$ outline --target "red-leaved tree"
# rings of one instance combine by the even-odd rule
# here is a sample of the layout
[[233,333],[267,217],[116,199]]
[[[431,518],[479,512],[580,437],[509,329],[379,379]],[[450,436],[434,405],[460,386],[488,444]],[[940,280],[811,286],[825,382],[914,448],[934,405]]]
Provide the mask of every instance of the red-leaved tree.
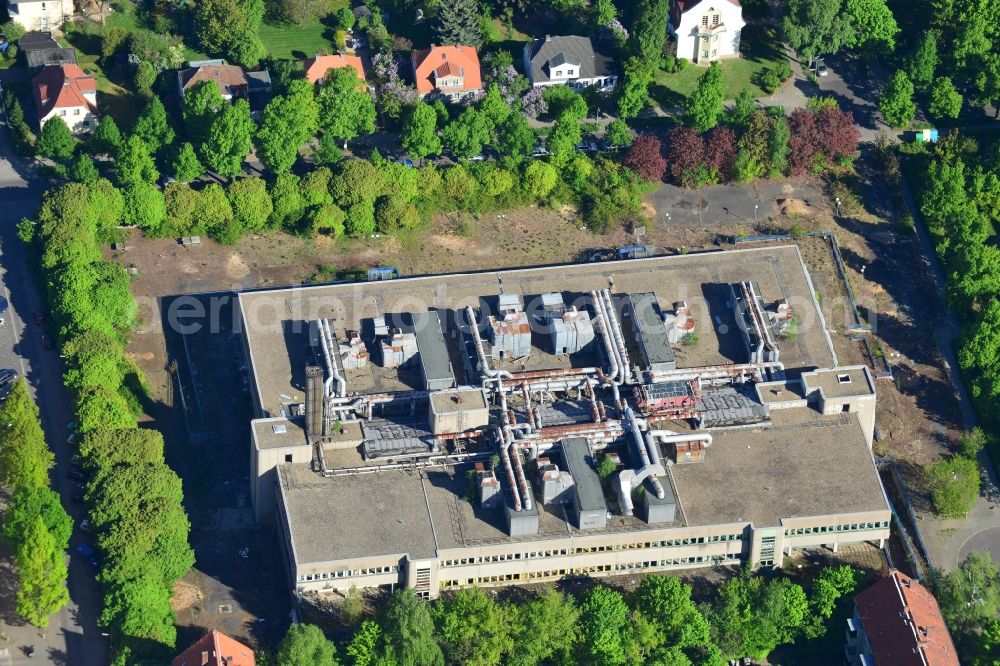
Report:
[[860,132],[853,120],[853,113],[832,107],[824,107],[816,115],[815,119],[816,129],[828,162],[843,157],[851,157],[857,153],[860,136]]
[[725,126],[717,126],[707,133],[704,138],[705,151],[704,156],[704,163],[707,168],[715,171],[720,182],[729,180],[736,155],[736,137],[733,130]]
[[676,184],[689,187],[693,182],[699,169],[705,165],[705,143],[693,128],[684,126],[678,126],[669,131],[667,138],[667,169],[672,181]]
[[822,137],[819,136],[814,114],[807,109],[799,108],[793,111],[789,119],[790,136],[789,145],[789,171],[792,176],[801,176],[812,168],[822,150]]
[[667,163],[663,153],[660,139],[650,134],[642,133],[637,136],[625,157],[624,164],[641,177],[650,181],[659,181],[663,179]]

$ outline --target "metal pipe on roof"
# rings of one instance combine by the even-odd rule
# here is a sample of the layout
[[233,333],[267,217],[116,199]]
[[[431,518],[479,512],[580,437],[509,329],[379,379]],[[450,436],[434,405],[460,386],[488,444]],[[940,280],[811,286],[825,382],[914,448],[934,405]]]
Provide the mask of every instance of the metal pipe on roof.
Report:
[[[628,420],[632,437],[643,463],[643,468],[637,479],[641,479],[643,471],[648,476],[658,499],[665,499],[665,491],[654,471],[654,468],[662,472],[662,467],[659,462],[659,456],[654,452],[655,447],[651,446],[647,447],[648,440],[643,437],[639,422],[631,408],[626,408],[626,416]],[[655,456],[656,463],[653,462]]]
[[[501,417],[504,428],[504,432],[507,437],[507,443],[510,448],[509,455],[501,446],[501,455],[506,457],[506,464],[510,464],[513,457],[514,469],[517,476],[518,485],[513,482],[513,476],[511,477],[512,487],[512,492],[516,497],[519,484],[525,510],[532,510],[532,496],[526,479],[521,461],[516,447],[518,446],[513,433],[514,422],[513,412],[508,408],[505,391],[501,379],[498,375],[495,379],[501,402]],[[515,503],[515,511],[521,511],[522,500],[518,499]]]
[[327,367],[328,372],[328,376],[324,381],[324,398],[331,398],[331,387],[334,380],[333,372],[331,369],[333,365],[332,357],[328,348],[328,344],[324,333],[321,319],[317,319],[317,330],[320,343],[324,358],[324,362]]
[[751,375],[755,381],[761,381],[766,370],[776,370],[784,373],[784,366],[782,362],[773,361],[769,362],[721,365],[681,368],[674,370],[668,370],[651,373],[651,377],[654,382],[667,381],[723,379],[747,375]]
[[701,431],[689,433],[676,433],[671,431],[661,430],[651,430],[646,433],[658,442],[663,444],[693,442],[703,441],[706,447],[711,446],[713,439],[712,435],[706,432]]
[[466,311],[470,328],[476,348],[480,363],[480,374],[484,377],[483,386],[490,380],[500,377],[511,378],[511,373],[503,370],[490,368],[485,352],[482,339],[479,331],[478,326],[472,306],[467,306]]
[[616,341],[611,337],[610,328],[610,321],[607,316],[604,304],[597,292],[592,290],[591,295],[593,306],[595,310],[597,324],[603,340],[608,354],[610,365],[608,373],[608,378],[613,382],[620,372],[620,364]]
[[622,383],[632,383],[633,379],[630,361],[626,347],[623,333],[621,328],[619,322],[612,298],[608,289],[603,289],[600,293],[605,303],[607,315],[609,319],[611,327],[611,331],[619,347],[619,351],[623,368],[621,372]]
[[[515,511],[521,511],[522,507],[516,481],[508,451],[508,445],[509,426],[505,426],[501,429],[498,428],[497,441],[500,451],[501,460],[507,475],[509,484],[511,491]],[[509,438],[513,442],[512,434]]]
[[339,373],[334,355],[338,351],[335,347],[336,342],[330,328],[328,319],[322,318],[319,320],[322,333],[326,338],[328,347],[326,351],[330,365],[331,373],[337,385],[336,397],[344,397],[346,394],[346,381]]

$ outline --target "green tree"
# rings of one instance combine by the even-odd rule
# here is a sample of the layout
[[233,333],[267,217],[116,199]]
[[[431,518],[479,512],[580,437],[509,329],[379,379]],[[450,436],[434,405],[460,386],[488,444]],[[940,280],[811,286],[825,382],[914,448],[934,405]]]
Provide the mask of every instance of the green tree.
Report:
[[846,0],[845,7],[849,22],[856,36],[854,44],[870,54],[882,54],[894,51],[896,43],[896,36],[900,30],[891,9],[886,5],[886,0]]
[[512,608],[511,630],[516,648],[507,656],[507,662],[513,666],[531,666],[542,663],[571,663],[572,650],[578,639],[578,628],[579,612],[572,598],[550,588],[531,600]]
[[181,105],[182,116],[188,136],[194,145],[199,145],[207,139],[212,125],[218,113],[225,104],[218,86],[214,81],[204,80],[196,83],[185,91]]
[[704,132],[716,126],[723,111],[724,87],[722,70],[717,62],[713,62],[701,77],[697,88],[686,101],[686,122],[692,126],[699,132]]
[[326,639],[319,627],[308,624],[293,624],[289,629],[279,645],[275,656],[278,666],[338,666],[335,645]]
[[164,444],[162,434],[155,430],[135,428],[103,430],[92,431],[83,437],[80,444],[80,454],[83,458],[84,468],[93,475],[91,485],[98,486],[106,476],[115,474],[128,467],[164,463]]
[[960,518],[966,515],[979,497],[980,487],[979,466],[975,460],[959,456],[938,461],[925,469],[925,480],[931,493],[935,512],[942,516]]
[[390,598],[384,611],[381,623],[383,634],[381,649],[380,662],[398,664],[398,666],[443,666],[444,660],[442,652],[434,638],[434,622],[427,604],[423,601],[410,589],[397,589]]
[[133,83],[136,89],[145,96],[151,95],[153,86],[154,86],[157,74],[156,70],[152,63],[146,60],[140,60],[139,64],[137,65],[133,75]]
[[344,161],[330,183],[330,192],[333,196],[335,202],[343,207],[349,207],[359,202],[366,201],[371,203],[385,192],[386,182],[384,175],[369,161],[358,159],[350,159]]
[[659,61],[665,39],[670,7],[670,0],[639,0],[635,4],[633,13],[634,17],[630,39],[629,51],[642,61],[653,63]]
[[76,140],[72,135],[65,121],[59,116],[54,116],[45,122],[39,134],[35,149],[39,155],[58,161],[63,161],[69,159],[75,150]]
[[171,590],[153,577],[147,575],[118,581],[113,585],[108,586],[104,598],[104,606],[98,623],[118,636],[125,638],[146,639],[141,641],[145,644],[151,639],[171,649],[176,641],[176,630],[174,626],[174,617],[170,604]]
[[957,118],[961,110],[963,101],[962,95],[957,91],[950,78],[941,76],[935,79],[930,90],[928,107],[931,114],[939,118]]
[[725,658],[732,659],[748,656],[763,660],[777,645],[791,642],[802,632],[809,609],[805,593],[801,587],[786,579],[778,579],[769,584],[746,568],[741,575],[726,582],[720,586],[714,606],[709,616],[714,640]]
[[112,116],[108,115],[103,115],[100,120],[91,140],[91,147],[96,154],[116,155],[123,142],[123,138],[119,129]]
[[496,132],[494,147],[502,156],[511,157],[516,159],[530,156],[536,144],[536,137],[526,117],[519,113],[511,113]]
[[525,191],[532,192],[537,198],[542,199],[549,195],[558,183],[559,177],[557,170],[554,166],[546,162],[536,161],[532,161],[526,165],[524,172],[523,184],[522,186]]
[[653,79],[654,69],[652,62],[643,60],[633,56],[625,62],[623,82],[618,101],[619,118],[628,118],[636,116],[644,107],[648,98],[648,88]]
[[486,93],[479,106],[479,111],[486,118],[493,129],[500,127],[512,114],[512,110],[510,106],[502,96],[499,87],[494,83],[490,83]]
[[49,486],[48,471],[54,464],[54,456],[48,448],[40,425],[38,407],[30,396],[25,380],[22,378],[15,381],[14,385],[5,401],[0,406],[0,481],[11,488],[40,488]]
[[298,156],[299,147],[314,136],[318,126],[319,110],[310,85],[306,80],[295,80],[288,85],[288,95],[275,97],[264,109],[263,121],[256,134],[257,153],[262,162],[267,168],[276,173],[288,171],[294,164]]
[[37,487],[19,486],[14,489],[5,512],[2,527],[2,537],[15,552],[26,540],[30,530],[36,519],[40,517],[49,533],[53,538],[56,550],[64,551],[68,546],[74,522],[62,506],[59,495],[48,487]]
[[855,571],[848,565],[830,566],[824,568],[814,581],[809,599],[809,613],[803,628],[806,638],[813,639],[825,635],[828,629],[827,622],[834,612],[837,602],[842,598],[853,593],[857,584],[857,576]]
[[960,644],[962,637],[979,632],[988,623],[995,621],[1000,610],[1000,571],[988,553],[974,551],[969,553],[954,571],[946,574],[939,570],[932,570],[926,581],[939,603],[942,612],[951,631],[958,635]]
[[733,107],[728,114],[728,119],[729,124],[744,128],[749,124],[751,116],[756,109],[756,102],[749,90],[745,89],[738,94]]
[[176,153],[171,161],[170,167],[175,179],[181,182],[189,182],[199,178],[205,173],[205,168],[199,160],[192,144],[188,142],[184,142]]
[[376,108],[363,80],[359,78],[353,67],[343,67],[332,70],[321,85],[317,94],[317,100],[319,112],[319,126],[326,133],[338,139],[346,145],[346,142],[362,134],[370,134],[375,131]]
[[48,627],[49,616],[63,607],[70,600],[66,584],[68,574],[63,552],[58,547],[55,539],[46,527],[42,517],[38,515],[28,528],[23,540],[17,549],[15,555],[18,571],[19,583],[16,605],[17,612],[28,622],[38,627]]
[[503,609],[494,599],[477,587],[460,589],[438,601],[434,606],[432,612],[436,628],[436,637],[448,662],[480,666],[491,666],[500,664],[504,654],[513,649],[514,645],[510,635],[508,620]]
[[273,208],[270,224],[274,227],[295,230],[305,211],[306,205],[300,189],[300,178],[291,172],[278,175],[270,190]]
[[79,153],[71,162],[68,169],[68,175],[71,180],[88,185],[93,185],[100,178],[100,174],[90,156],[84,153]]
[[376,229],[374,202],[366,200],[362,200],[348,207],[345,212],[347,217],[345,228],[348,233],[355,236],[364,236],[371,235]]
[[244,160],[251,149],[253,133],[255,126],[251,117],[249,103],[241,98],[231,105],[225,106],[212,122],[207,139],[200,149],[200,157],[210,169],[224,176],[234,176],[242,172]]
[[267,54],[258,34],[264,12],[263,0],[202,0],[195,5],[194,22],[198,38],[204,50],[215,53],[225,53],[230,60],[246,67],[253,67]]
[[633,609],[639,611],[644,617],[649,619],[666,644],[683,649],[691,649],[698,648],[710,642],[710,625],[691,599],[692,588],[677,578],[657,575],[650,575],[645,578],[631,595],[629,600]]
[[227,195],[231,204],[234,216],[246,230],[257,231],[264,229],[273,211],[273,204],[263,179],[256,177],[237,179],[227,188]]
[[578,92],[568,85],[552,85],[544,89],[543,98],[547,105],[549,115],[556,118],[566,115],[579,121],[587,117],[589,108],[586,99]]
[[618,118],[611,122],[606,128],[605,137],[611,144],[617,147],[625,147],[631,145],[633,140],[632,133],[624,119]]
[[468,45],[478,47],[482,42],[479,17],[479,4],[474,0],[451,0],[453,1],[438,5],[434,31],[436,43],[450,45]]
[[143,111],[137,119],[134,127],[133,134],[143,140],[149,146],[150,152],[156,153],[163,147],[171,145],[175,139],[175,132],[168,119],[165,107],[158,97],[154,96],[149,101]]
[[580,606],[579,628],[581,649],[586,661],[597,666],[608,666],[626,663],[627,632],[629,620],[629,610],[621,594],[613,589],[605,587],[596,587],[587,594]]
[[437,115],[432,106],[419,101],[412,111],[404,124],[400,137],[401,145],[410,157],[420,160],[427,156],[440,154],[442,147],[441,141],[437,134]]
[[938,49],[936,37],[934,31],[928,31],[920,41],[915,49],[907,59],[906,71],[917,89],[925,90],[933,81],[938,62]]
[[613,0],[597,0],[592,4],[591,11],[591,25],[593,29],[608,25],[617,17],[617,10]]
[[364,620],[358,628],[345,650],[353,666],[372,666],[377,662],[378,650],[382,635],[382,630],[378,623],[372,620]]
[[984,430],[979,427],[975,427],[961,437],[959,445],[959,455],[971,459],[976,459],[981,451],[988,443],[989,439]]
[[843,0],[789,0],[787,12],[782,22],[783,33],[790,44],[800,56],[811,62],[813,58],[824,55],[833,55],[841,49],[854,43],[855,34],[848,15],[843,9]]
[[123,144],[118,154],[115,162],[119,184],[123,186],[132,186],[142,183],[155,183],[159,176],[148,147],[140,137],[132,134]]
[[913,100],[914,88],[906,73],[902,70],[897,70],[892,76],[887,87],[880,97],[879,106],[886,123],[895,128],[903,128],[908,126],[915,116],[916,112],[916,106]]
[[327,232],[335,238],[343,236],[346,228],[346,215],[344,211],[334,204],[328,203],[310,208],[305,215],[304,222],[304,230],[308,236],[314,236],[322,232]]
[[374,213],[377,229],[383,233],[392,233],[400,229],[408,229],[417,226],[420,221],[420,214],[414,206],[401,196],[390,195],[381,197],[376,201]]
[[154,185],[140,182],[126,188],[124,194],[125,199],[124,216],[124,224],[133,225],[156,234],[166,218],[166,203],[163,193]]
[[552,164],[558,168],[564,167],[576,153],[576,147],[582,139],[582,132],[578,120],[570,114],[563,114],[556,122],[549,136],[547,144],[550,155],[549,159]]
[[442,132],[443,141],[453,156],[460,159],[471,157],[480,153],[485,145],[490,141],[490,127],[488,119],[479,111],[470,107],[444,128]]

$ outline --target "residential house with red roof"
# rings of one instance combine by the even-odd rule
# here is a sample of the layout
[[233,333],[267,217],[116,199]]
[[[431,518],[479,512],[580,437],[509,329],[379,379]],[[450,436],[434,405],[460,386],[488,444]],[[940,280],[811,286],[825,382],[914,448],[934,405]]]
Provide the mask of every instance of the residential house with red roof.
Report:
[[96,79],[74,64],[45,66],[33,81],[33,91],[40,129],[52,117],[61,117],[72,132],[77,133],[88,131],[96,128],[98,121],[96,94],[97,88]]
[[212,630],[190,646],[179,655],[173,659],[170,666],[255,666],[255,657],[252,649],[216,630]]
[[845,654],[847,663],[852,666],[960,666],[954,644],[935,597],[917,581],[897,570],[892,570],[868,588],[855,596],[853,617],[848,620]]
[[706,64],[726,58],[739,57],[741,33],[745,25],[739,0],[672,0],[671,4],[668,31],[676,40],[677,44],[676,56],[698,64]]
[[188,68],[177,71],[179,93],[183,97],[186,91],[200,81],[213,81],[217,86],[224,100],[231,101],[235,98],[247,98],[249,86],[247,75],[241,67],[229,64],[224,60],[191,61]]
[[348,67],[353,68],[361,81],[365,81],[365,74],[361,58],[356,55],[346,54],[318,55],[305,61],[305,77],[312,85],[322,81],[330,70]]
[[432,44],[430,48],[416,51],[412,54],[412,61],[417,90],[420,98],[441,99],[454,102],[476,95],[482,91],[482,85],[480,65],[476,50],[473,46],[458,45],[436,46]]

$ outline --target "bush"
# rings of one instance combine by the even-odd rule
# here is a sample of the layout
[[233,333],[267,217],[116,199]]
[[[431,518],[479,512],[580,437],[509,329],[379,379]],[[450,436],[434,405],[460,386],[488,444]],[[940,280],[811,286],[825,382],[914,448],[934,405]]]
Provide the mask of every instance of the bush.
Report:
[[791,75],[791,68],[787,61],[783,61],[776,65],[765,67],[758,71],[754,78],[754,82],[767,93],[771,94],[778,90],[781,86]]

